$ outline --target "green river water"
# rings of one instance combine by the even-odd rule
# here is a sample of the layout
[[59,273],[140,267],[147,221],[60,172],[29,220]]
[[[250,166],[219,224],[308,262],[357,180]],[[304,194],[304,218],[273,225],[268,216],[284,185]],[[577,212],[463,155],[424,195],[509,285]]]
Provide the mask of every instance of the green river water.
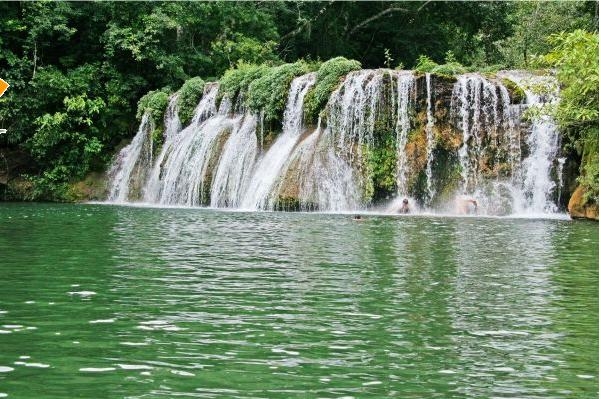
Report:
[[455,398],[591,398],[598,397],[598,224],[565,220],[544,220],[370,215],[358,223],[348,215],[225,212],[199,209],[163,209],[98,205],[0,204],[0,397],[17,398]]

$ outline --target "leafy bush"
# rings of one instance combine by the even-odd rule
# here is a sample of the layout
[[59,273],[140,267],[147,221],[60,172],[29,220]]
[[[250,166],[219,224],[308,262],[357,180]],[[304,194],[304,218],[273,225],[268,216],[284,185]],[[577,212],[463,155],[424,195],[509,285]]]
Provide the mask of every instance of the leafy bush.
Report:
[[169,98],[169,94],[164,90],[157,90],[155,91],[150,91],[139,100],[136,117],[140,120],[146,112],[150,112],[152,119],[156,127],[162,124],[164,113],[168,104]]
[[34,199],[44,199],[61,200],[64,196],[67,180],[75,178],[81,178],[94,166],[98,166],[100,156],[103,149],[102,137],[104,130],[100,128],[98,121],[99,117],[107,106],[101,98],[90,99],[84,94],[77,96],[64,98],[64,111],[51,114],[45,114],[35,119],[34,123],[36,130],[34,134],[26,143],[29,150],[36,161],[44,168],[44,172],[39,176],[35,176],[30,179],[34,185]]
[[526,99],[526,95],[525,91],[521,87],[511,80],[504,78],[500,80],[508,91],[511,97],[512,103],[522,103]]
[[308,72],[308,65],[302,61],[295,62],[297,63],[285,64],[271,68],[259,78],[252,81],[248,87],[248,95],[246,99],[246,104],[252,109],[256,111],[264,110],[265,122],[273,122],[281,119],[285,108],[290,85],[293,79]]
[[556,120],[564,131],[564,145],[575,148],[582,158],[579,181],[585,188],[585,199],[598,201],[599,188],[598,175],[599,96],[599,44],[598,35],[581,30],[576,30],[569,33],[564,32],[550,36],[549,41],[554,46],[551,52],[545,55],[542,60],[549,66],[556,68],[557,72],[557,77],[562,87],[559,104],[554,115]]
[[248,90],[248,87],[252,81],[259,78],[269,71],[269,67],[266,65],[257,65],[240,62],[236,68],[227,70],[219,81],[220,86],[219,87],[218,99],[221,100],[225,95],[233,99],[237,96],[242,95]]
[[599,161],[598,150],[599,146],[598,137],[598,131],[593,130],[584,134],[583,154],[581,166],[581,173],[577,181],[583,186],[585,190],[583,199],[585,203],[593,202],[598,204],[599,200]]
[[435,68],[439,65],[427,56],[421,54],[418,58],[416,65],[414,68],[415,71],[425,73],[430,73]]
[[461,74],[466,73],[466,69],[462,65],[457,62],[447,63],[435,67],[432,71],[433,74],[449,76],[453,76]]
[[304,101],[304,109],[307,120],[316,120],[319,112],[326,104],[331,94],[340,82],[341,77],[345,76],[352,71],[361,69],[361,64],[357,61],[353,60],[349,60],[343,57],[336,57],[325,62],[320,66],[317,72],[317,80],[315,86],[307,94]]
[[222,38],[211,43],[211,51],[210,56],[212,61],[219,65],[235,65],[241,62],[245,62],[251,64],[261,64],[267,62],[273,62],[277,61],[277,49],[278,43],[272,40],[261,40],[238,33],[234,33],[231,38]]
[[199,77],[195,77],[186,81],[179,90],[178,107],[179,107],[178,116],[183,126],[187,125],[191,120],[193,116],[194,110],[199,101],[202,96],[205,84],[205,81]]
[[419,72],[426,73],[431,73],[439,75],[448,76],[454,76],[460,74],[466,73],[467,69],[456,60],[454,54],[450,51],[446,53],[445,64],[438,64],[428,57],[423,55],[419,56],[417,63],[414,69]]

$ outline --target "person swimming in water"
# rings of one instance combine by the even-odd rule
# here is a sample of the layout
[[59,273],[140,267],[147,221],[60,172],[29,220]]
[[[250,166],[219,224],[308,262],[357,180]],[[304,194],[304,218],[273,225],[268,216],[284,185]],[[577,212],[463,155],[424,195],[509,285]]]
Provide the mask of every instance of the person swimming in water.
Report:
[[398,212],[402,214],[406,214],[410,212],[409,203],[408,199],[406,198],[404,198],[402,202],[402,204]]
[[465,215],[470,214],[477,214],[478,208],[478,204],[476,200],[468,195],[464,194],[456,199],[456,209],[457,213]]

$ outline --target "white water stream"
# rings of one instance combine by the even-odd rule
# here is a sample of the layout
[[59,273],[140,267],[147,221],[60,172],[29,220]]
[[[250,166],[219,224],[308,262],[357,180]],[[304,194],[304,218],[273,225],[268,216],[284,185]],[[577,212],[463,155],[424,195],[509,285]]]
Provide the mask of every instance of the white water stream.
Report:
[[[137,198],[142,190],[144,202],[171,205],[222,207],[267,210],[278,209],[280,199],[300,209],[330,211],[349,211],[363,209],[369,205],[370,182],[366,177],[366,162],[378,139],[382,126],[387,126],[396,137],[396,196],[411,197],[415,182],[415,163],[407,149],[409,134],[424,134],[426,159],[420,172],[425,178],[422,197],[424,207],[429,209],[437,199],[436,185],[441,184],[434,170],[437,141],[434,134],[441,100],[433,88],[433,75],[425,74],[425,85],[416,85],[416,76],[411,71],[363,70],[350,73],[331,95],[325,109],[326,122],[309,132],[303,126],[303,101],[317,80],[314,73],[295,78],[291,83],[282,123],[282,131],[271,145],[263,149],[263,121],[260,113],[254,114],[245,109],[240,99],[223,98],[217,110],[218,84],[208,84],[188,127],[182,128],[178,115],[178,93],[171,97],[164,118],[164,143],[159,154],[153,158],[150,134],[154,129],[148,115],[143,116],[138,132],[130,144],[119,153],[109,172],[111,179],[109,201],[121,203]],[[535,119],[526,130],[522,113],[526,109],[557,101],[557,84],[552,78],[535,76],[519,72],[502,72],[498,77],[511,80],[525,90],[526,104],[512,104],[509,90],[497,79],[489,79],[477,74],[460,75],[454,86],[447,112],[460,135],[461,143],[456,155],[461,175],[459,194],[466,194],[478,200],[482,213],[527,215],[557,212],[558,195],[555,179],[561,184],[562,160],[557,158],[559,150],[558,130],[550,118],[545,116]],[[413,119],[418,111],[426,113],[422,132],[413,132],[416,126]],[[542,86],[547,87],[545,95],[533,90]],[[387,111],[392,122],[380,118]]]

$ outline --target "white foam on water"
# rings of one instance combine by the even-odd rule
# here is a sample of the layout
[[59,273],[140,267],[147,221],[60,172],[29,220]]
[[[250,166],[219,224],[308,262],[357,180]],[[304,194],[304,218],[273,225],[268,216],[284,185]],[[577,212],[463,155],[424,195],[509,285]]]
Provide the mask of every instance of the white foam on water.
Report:
[[96,292],[92,291],[72,291],[67,293],[70,295],[75,296],[86,297],[90,297],[97,294]]
[[180,370],[172,369],[170,371],[172,374],[189,377],[194,377],[195,375],[195,374],[188,372]]
[[154,369],[154,367],[146,365],[132,364],[117,364],[118,367],[125,370],[150,370]]
[[93,367],[87,367],[85,368],[80,368],[79,371],[84,372],[98,373],[103,372],[114,371],[117,369],[113,367],[97,367],[99,368]]
[[99,324],[114,323],[116,320],[113,318],[109,319],[104,319],[92,320],[88,322],[91,324]]
[[41,368],[49,368],[50,366],[49,364],[39,363],[31,363],[25,362],[17,361],[13,363],[16,365],[21,365],[26,367]]

